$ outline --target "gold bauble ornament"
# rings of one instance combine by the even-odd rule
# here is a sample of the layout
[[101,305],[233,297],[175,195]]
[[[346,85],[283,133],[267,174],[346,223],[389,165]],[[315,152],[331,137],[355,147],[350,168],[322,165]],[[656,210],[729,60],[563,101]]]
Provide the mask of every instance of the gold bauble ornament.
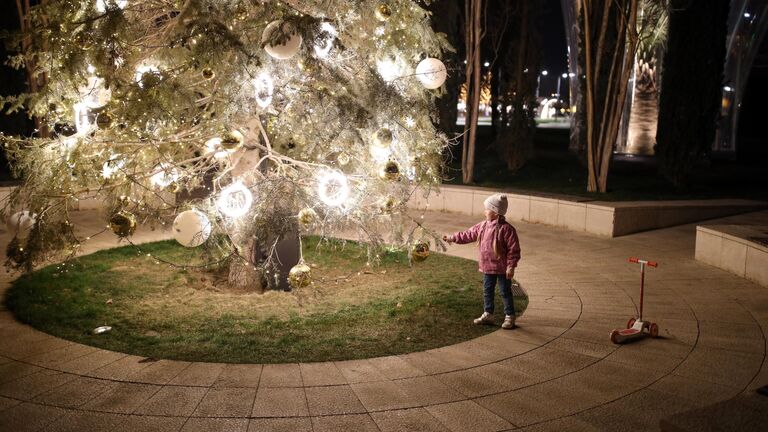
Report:
[[411,253],[413,261],[417,262],[421,262],[425,260],[429,257],[430,253],[429,243],[425,242],[417,242],[413,247]]
[[392,144],[393,140],[393,134],[391,130],[387,128],[381,128],[374,134],[373,139],[373,145],[380,148],[388,148]]
[[164,189],[165,191],[171,193],[175,193],[179,192],[180,188],[179,182],[175,181],[171,181]]
[[383,180],[392,181],[397,181],[400,177],[400,168],[397,162],[393,160],[389,160],[382,167],[379,172],[379,177]]
[[394,210],[397,205],[397,200],[394,199],[396,198],[390,197],[385,198],[380,204],[380,208],[383,213],[390,213]]
[[350,161],[350,156],[346,153],[343,152],[338,154],[337,159],[338,163],[343,166],[347,165]]
[[204,68],[202,71],[202,77],[207,80],[210,80],[214,78],[215,76],[215,72],[210,68]]
[[382,22],[385,22],[389,20],[392,14],[391,9],[387,3],[381,3],[376,6],[375,15],[376,19]]
[[220,146],[226,150],[231,151],[237,150],[243,144],[244,138],[243,134],[237,130],[233,130],[226,133],[222,136]]
[[314,224],[317,219],[317,213],[311,208],[307,207],[299,211],[298,216],[298,220],[301,225],[306,227]]
[[125,195],[121,195],[118,199],[118,203],[119,202],[121,206],[127,206],[131,204],[131,199],[130,197]]
[[311,282],[311,271],[310,267],[303,262],[300,262],[292,268],[289,272],[288,278],[290,286],[294,289],[296,289],[308,286]]
[[109,128],[112,124],[113,120],[111,116],[108,112],[103,112],[99,114],[98,114],[96,118],[96,123],[98,128],[101,129],[105,129]]
[[120,211],[112,216],[109,222],[109,226],[116,235],[120,237],[127,237],[132,235],[135,231],[137,225],[135,216],[131,213],[126,211]]

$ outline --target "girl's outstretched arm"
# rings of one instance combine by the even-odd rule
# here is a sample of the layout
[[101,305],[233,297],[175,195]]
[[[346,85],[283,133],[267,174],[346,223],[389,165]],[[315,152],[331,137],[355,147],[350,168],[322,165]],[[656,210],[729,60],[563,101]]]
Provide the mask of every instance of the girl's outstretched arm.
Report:
[[458,244],[464,244],[473,242],[477,240],[480,233],[483,227],[486,222],[484,221],[479,223],[464,231],[459,232],[455,233],[451,236],[452,241]]

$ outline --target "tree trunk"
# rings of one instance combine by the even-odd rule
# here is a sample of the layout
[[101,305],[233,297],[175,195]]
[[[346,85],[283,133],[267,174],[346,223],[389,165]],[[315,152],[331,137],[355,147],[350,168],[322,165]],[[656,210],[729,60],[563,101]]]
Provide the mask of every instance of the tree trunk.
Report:
[[466,82],[467,90],[466,116],[463,139],[462,156],[462,179],[464,184],[471,184],[474,180],[474,170],[476,143],[477,123],[479,115],[479,101],[480,97],[482,72],[480,66],[481,41],[482,37],[480,24],[482,0],[467,0],[466,30],[467,64]]
[[637,42],[637,16],[638,0],[610,0],[592,1],[582,0],[581,14],[583,51],[586,73],[586,86],[585,97],[586,107],[585,118],[587,129],[587,153],[588,179],[587,190],[591,192],[606,192],[608,175],[613,148],[618,135],[619,125],[622,115]]
[[661,85],[656,153],[659,163],[660,173],[668,179],[677,187],[684,187],[694,166],[709,155],[715,135],[716,121],[721,107],[723,91],[722,85],[727,33],[728,0],[706,1],[671,1],[670,8],[668,42],[663,62],[664,75]]

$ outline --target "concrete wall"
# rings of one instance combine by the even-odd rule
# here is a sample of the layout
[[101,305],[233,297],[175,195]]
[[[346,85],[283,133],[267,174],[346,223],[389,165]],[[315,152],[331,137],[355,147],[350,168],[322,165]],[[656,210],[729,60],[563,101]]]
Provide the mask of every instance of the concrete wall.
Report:
[[[536,196],[505,192],[509,201],[507,220],[543,224],[565,228],[572,231],[585,232],[604,237],[614,237],[642,231],[677,225],[768,208],[768,203],[744,200],[701,200],[679,201],[612,202],[596,201],[574,197],[554,196]],[[483,202],[487,196],[501,191],[495,189],[443,185],[438,193],[433,191],[427,198],[423,197],[423,191],[417,191],[409,204],[411,208],[455,212],[477,216],[483,215]]]
[[768,248],[755,242],[749,240],[750,237],[768,237],[768,227],[727,225],[714,225],[710,226],[698,226],[697,231],[695,251],[695,258],[700,261],[728,271],[764,286],[768,287]]

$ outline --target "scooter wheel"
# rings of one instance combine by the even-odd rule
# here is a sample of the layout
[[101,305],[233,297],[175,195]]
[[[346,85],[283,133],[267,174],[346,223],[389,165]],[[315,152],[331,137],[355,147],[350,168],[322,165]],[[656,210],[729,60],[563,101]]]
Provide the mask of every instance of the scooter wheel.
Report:
[[619,333],[617,330],[613,330],[610,335],[610,339],[612,343],[617,344],[619,344],[620,343],[619,338]]
[[636,322],[636,318],[633,317],[632,319],[631,317],[627,323],[627,324],[626,328],[628,329],[632,328],[635,322]]
[[659,329],[657,324],[656,323],[652,323],[650,326],[649,330],[650,336],[654,338],[658,337],[659,333]]

